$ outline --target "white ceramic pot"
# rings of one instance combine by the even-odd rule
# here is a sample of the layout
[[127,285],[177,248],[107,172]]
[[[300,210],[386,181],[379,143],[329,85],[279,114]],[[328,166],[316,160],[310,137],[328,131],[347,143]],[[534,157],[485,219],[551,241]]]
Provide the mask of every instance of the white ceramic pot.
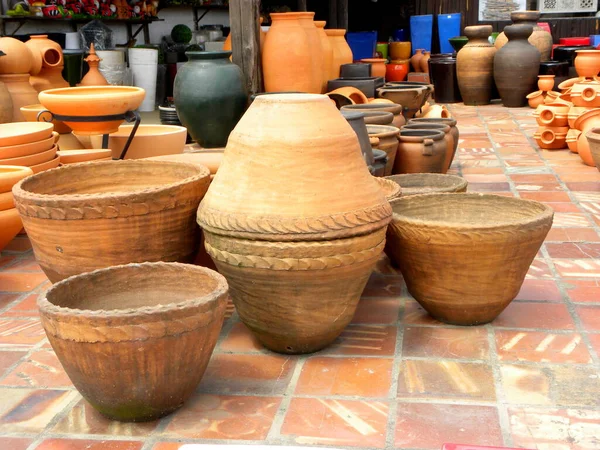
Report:
[[145,48],[130,48],[128,53],[130,67],[133,77],[133,85],[145,89],[146,93],[145,99],[139,107],[139,111],[155,111],[155,105],[158,62],[158,50]]

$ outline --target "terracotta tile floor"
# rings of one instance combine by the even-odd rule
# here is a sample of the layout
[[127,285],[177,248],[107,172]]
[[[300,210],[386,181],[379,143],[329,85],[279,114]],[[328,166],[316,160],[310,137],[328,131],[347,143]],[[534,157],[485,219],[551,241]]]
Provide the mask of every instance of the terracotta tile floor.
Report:
[[444,442],[554,450],[588,450],[600,448],[600,172],[582,164],[578,156],[567,151],[539,151],[530,139],[536,125],[529,109],[507,109],[496,105],[476,108],[457,105],[450,107],[459,121],[462,143],[452,170],[470,180],[470,190],[545,201],[556,210],[554,226],[530,270],[519,296],[493,324],[465,329],[442,324],[429,317],[408,294],[401,277],[383,257],[369,282],[353,322],[335,344],[319,353],[302,357],[280,356],[262,349],[231,309],[208,370],[194,397],[178,412],[155,423],[121,424],[103,418],[77,394],[48,344],[38,318],[34,299],[50,285],[33,258],[27,236],[18,236],[0,257],[0,450],[80,450],[175,450],[183,443],[262,443],[367,449],[374,448],[439,449]]

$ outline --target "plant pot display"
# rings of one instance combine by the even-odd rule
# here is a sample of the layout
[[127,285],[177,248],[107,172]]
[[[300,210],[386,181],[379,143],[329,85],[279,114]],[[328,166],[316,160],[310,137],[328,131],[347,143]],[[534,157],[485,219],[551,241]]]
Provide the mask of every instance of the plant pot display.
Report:
[[31,242],[36,259],[50,281],[56,282],[69,276],[119,264],[148,261],[167,261],[192,262],[198,247],[194,214],[210,182],[208,169],[189,164],[163,161],[128,160],[84,163],[66,166],[34,175],[19,182],[13,189],[15,203]]
[[468,182],[464,178],[454,175],[430,173],[417,173],[415,174],[404,174],[388,176],[386,179],[396,183],[401,187],[402,196],[418,195],[428,193],[461,193],[467,191]]
[[457,325],[475,325],[487,323],[495,319],[515,297],[519,291],[529,268],[552,225],[553,211],[551,207],[538,202],[485,194],[427,194],[415,196],[403,197],[394,201],[393,207],[394,213],[392,224],[388,227],[388,247],[399,266],[410,293],[433,317],[444,322]]
[[111,419],[134,422],[155,420],[176,410],[193,394],[204,373],[221,330],[228,297],[228,287],[224,278],[216,272],[202,267],[173,263],[158,262],[115,266],[67,278],[51,287],[38,301],[41,321],[53,349],[75,387],[90,404],[101,413]]
[[[386,227],[391,217],[391,208],[379,185],[369,173],[362,157],[358,140],[352,128],[326,96],[305,94],[258,96],[231,134],[222,164],[198,210],[198,222],[204,232],[207,251],[229,283],[232,298],[241,319],[266,348],[281,353],[307,353],[316,351],[332,343],[352,319],[363,289],[383,249]],[[353,188],[353,196],[339,196],[337,189],[350,184]]]

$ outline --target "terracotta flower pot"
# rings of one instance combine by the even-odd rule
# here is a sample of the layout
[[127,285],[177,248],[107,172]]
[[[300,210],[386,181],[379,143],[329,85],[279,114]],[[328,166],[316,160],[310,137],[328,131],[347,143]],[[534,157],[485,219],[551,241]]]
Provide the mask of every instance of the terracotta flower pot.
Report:
[[350,86],[339,88],[327,93],[327,94],[335,103],[338,108],[339,109],[344,106],[355,104],[364,104],[368,103],[368,99],[361,90]]
[[388,227],[388,246],[399,266],[410,293],[433,317],[444,322],[459,325],[475,325],[487,323],[495,319],[517,295],[529,268],[552,225],[553,211],[551,207],[537,202],[486,194],[427,194],[423,195],[403,197],[394,201],[393,207],[394,213],[392,224]]
[[539,147],[543,149],[553,150],[566,148],[566,138],[568,130],[568,127],[550,127],[540,126],[533,137],[536,141]]
[[414,54],[410,59],[411,64],[415,72],[421,72],[420,60],[423,58],[423,49],[417,49]]
[[33,54],[38,53],[42,61],[42,66],[40,71],[36,73],[31,73],[31,77],[29,81],[36,91],[40,92],[44,90],[56,88],[69,87],[69,83],[66,82],[62,76],[62,72],[64,65],[64,60],[61,46],[57,43],[47,38],[47,35],[32,35],[29,40],[25,44]]
[[575,57],[574,64],[576,70],[579,77],[595,77],[599,74],[600,70],[600,50],[577,50],[576,52],[577,56]]
[[20,109],[21,107],[39,102],[38,97],[38,92],[33,88],[29,82],[30,75],[26,74],[2,74],[0,77],[0,82],[4,83],[6,89],[10,94],[12,105],[12,122],[21,122],[26,120]]
[[457,53],[457,75],[459,88],[465,105],[478,105],[489,104],[491,99],[493,80],[493,63],[496,50],[489,42],[488,38],[492,31],[491,25],[484,25],[480,26],[469,26],[464,29],[465,35],[469,38],[469,42]]
[[340,77],[340,67],[344,64],[349,64],[353,62],[352,52],[344,36],[345,36],[346,30],[342,29],[326,29],[325,32],[329,38],[333,48],[332,73],[334,79]]
[[452,162],[454,155],[454,138],[451,132],[451,128],[449,124],[439,123],[410,123],[404,126],[401,130],[438,130],[444,132],[444,139],[446,143],[446,151],[444,163],[444,168],[441,172],[445,174],[449,168]]
[[364,112],[373,111],[381,111],[390,112],[393,114],[393,118],[392,125],[398,128],[402,127],[406,122],[406,120],[403,114],[403,109],[402,105],[398,105],[390,101],[383,103],[375,103],[371,102],[365,105],[353,105],[345,106],[340,109],[345,110],[356,110]]
[[572,128],[568,131],[566,139],[566,143],[570,151],[574,153],[578,153],[578,139],[581,133],[582,132],[578,130]]
[[366,64],[371,64],[371,77],[381,77],[385,78],[386,74],[386,64],[387,60],[382,58],[366,58],[359,61]]
[[419,62],[421,70],[419,71],[425,73],[429,73],[429,60],[431,57],[431,52],[426,50],[423,54],[423,56]]
[[379,88],[377,90],[378,96],[392,101],[395,103],[403,106],[403,113],[406,118],[412,118],[416,113],[424,104],[429,93],[428,89],[422,86],[412,86],[395,85],[391,86]]
[[409,60],[393,60],[388,64],[386,66],[386,72],[385,77],[387,81],[404,81],[409,71]]
[[528,105],[532,108],[537,108],[539,105],[544,104],[545,100],[543,91],[539,90],[531,93],[526,96],[527,102],[528,100]]
[[468,182],[464,178],[454,175],[430,173],[418,173],[414,174],[409,174],[393,175],[385,178],[399,185],[403,196],[417,195],[429,193],[461,193],[467,191]]
[[555,75],[538,75],[538,80],[537,84],[538,88],[539,89],[544,92],[552,91],[554,87],[555,79]]
[[[327,97],[307,94],[284,94],[257,97],[231,134],[222,164],[198,210],[198,222],[204,231],[207,251],[229,283],[233,300],[241,319],[267,348],[282,353],[304,353],[316,351],[333,342],[351,320],[367,280],[383,249],[385,229],[390,219],[391,209],[378,184],[369,173],[362,157],[357,137],[351,127]],[[340,196],[338,188],[353,185],[353,196]]]
[[409,124],[428,123],[441,123],[450,126],[450,133],[453,138],[453,149],[452,156],[449,162],[446,158],[447,169],[451,166],[451,164],[454,159],[459,143],[459,131],[456,119],[450,118],[414,118],[409,121]]
[[600,130],[596,129],[592,129],[586,133],[586,136],[588,143],[593,162],[600,172],[600,136],[599,132]]
[[575,128],[581,131],[581,133],[578,138],[577,145],[577,152],[585,164],[593,167],[595,165],[587,138],[587,133],[593,129],[600,127],[600,108],[599,108],[589,110],[576,119],[575,124]]
[[324,29],[327,21],[314,21],[321,44],[321,51],[323,64],[322,89],[323,93],[327,92],[327,80],[336,79],[339,75],[334,74],[333,63],[333,47]]
[[572,88],[570,94],[571,100],[574,106],[590,108],[595,108],[600,107],[600,82],[594,82],[585,82],[575,83]]
[[27,46],[20,40],[10,37],[0,37],[0,50],[6,54],[0,60],[0,74],[29,74],[30,72],[38,73],[41,68],[41,57],[38,55],[34,56]]
[[[541,56],[541,61],[548,61],[551,55],[553,43],[552,35],[538,25],[540,17],[540,11],[513,11],[511,14],[511,19],[514,24],[525,24],[533,26],[533,32],[528,39],[531,44],[537,48]],[[495,46],[498,50],[504,46],[508,40],[508,39],[503,31],[496,39],[494,43]]]
[[445,163],[447,147],[443,131],[431,130],[402,130],[400,134],[400,139],[398,151],[393,169],[393,174],[410,173],[442,173],[445,168]]
[[415,117],[418,118],[451,118],[451,115],[447,108],[443,105],[434,105],[430,105],[425,112],[422,107],[422,114],[417,113]]
[[398,148],[398,136],[400,131],[397,127],[386,125],[367,125],[367,130],[370,138],[376,137],[378,140],[377,144],[373,147],[385,151],[387,155],[387,160],[384,175],[386,176],[391,175]]
[[176,410],[194,393],[204,373],[221,330],[228,297],[228,287],[224,278],[216,272],[205,268],[183,264],[158,262],[115,266],[71,277],[54,285],[38,301],[41,321],[53,349],[75,387],[90,404],[108,418],[123,421],[142,421],[155,420]]
[[396,41],[389,43],[389,55],[391,60],[409,60],[411,56],[411,42],[406,42]]
[[174,162],[131,160],[82,163],[40,173],[18,183],[13,189],[16,204],[31,242],[36,259],[50,280],[55,282],[72,275],[124,263],[150,261],[169,261],[192,262],[197,250],[197,229],[193,219],[195,211],[209,184],[209,171],[194,165]]
[[547,105],[539,105],[534,114],[537,122],[540,126],[553,127],[564,127],[568,126],[568,114],[570,109],[569,106],[560,104],[551,104]]

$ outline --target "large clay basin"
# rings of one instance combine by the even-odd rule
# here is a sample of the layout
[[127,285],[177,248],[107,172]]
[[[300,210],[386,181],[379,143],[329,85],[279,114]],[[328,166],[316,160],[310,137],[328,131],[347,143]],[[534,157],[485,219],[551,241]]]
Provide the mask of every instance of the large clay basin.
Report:
[[588,131],[586,135],[589,146],[591,157],[597,168],[600,172],[600,128],[595,128],[589,131]]
[[69,165],[37,174],[19,182],[13,189],[16,204],[31,242],[36,259],[50,280],[56,282],[69,276],[105,267],[134,262],[173,261],[192,262],[198,249],[198,235],[195,220],[196,210],[208,187],[210,180],[208,170],[199,166],[178,162],[134,160],[91,162]]
[[418,110],[423,106],[430,91],[426,87],[420,86],[413,86],[395,85],[379,88],[377,91],[379,97],[393,101],[394,103],[401,104],[404,108],[403,114],[407,118],[413,118]]
[[220,332],[228,297],[228,287],[224,278],[213,270],[184,264],[159,262],[116,266],[68,278],[52,286],[45,295],[38,300],[41,321],[51,345],[69,377],[82,396],[96,409],[109,418],[124,421],[145,421],[159,418],[179,408],[195,391],[204,373]]
[[[21,107],[20,110],[22,114],[26,121],[31,122],[44,122],[44,118],[50,119],[51,115],[47,113],[41,115],[38,121],[38,114],[47,109],[41,104],[34,104]],[[57,120],[52,120],[51,122],[54,126],[54,131],[55,131],[61,134],[70,133],[72,129],[61,121]]]
[[432,173],[416,173],[414,174],[402,174],[385,177],[386,179],[396,183],[401,187],[402,192],[402,196],[418,195],[428,193],[448,193],[467,192],[468,181],[461,177],[453,175]]
[[529,268],[552,225],[553,211],[551,207],[538,202],[494,195],[441,193],[402,197],[392,202],[393,218],[387,232],[387,244],[388,254],[400,268],[410,293],[433,317],[444,322],[457,325],[475,325],[487,323],[495,319],[517,295]]
[[[129,111],[135,110],[139,107],[145,96],[145,90],[137,87],[123,86],[87,86],[85,87],[72,87],[46,90],[39,93],[39,101],[43,106],[54,114],[65,116],[83,117],[119,115]],[[79,122],[64,120],[64,123],[79,134],[85,135],[98,134],[107,134],[116,132],[124,120],[119,120],[84,122]]]

